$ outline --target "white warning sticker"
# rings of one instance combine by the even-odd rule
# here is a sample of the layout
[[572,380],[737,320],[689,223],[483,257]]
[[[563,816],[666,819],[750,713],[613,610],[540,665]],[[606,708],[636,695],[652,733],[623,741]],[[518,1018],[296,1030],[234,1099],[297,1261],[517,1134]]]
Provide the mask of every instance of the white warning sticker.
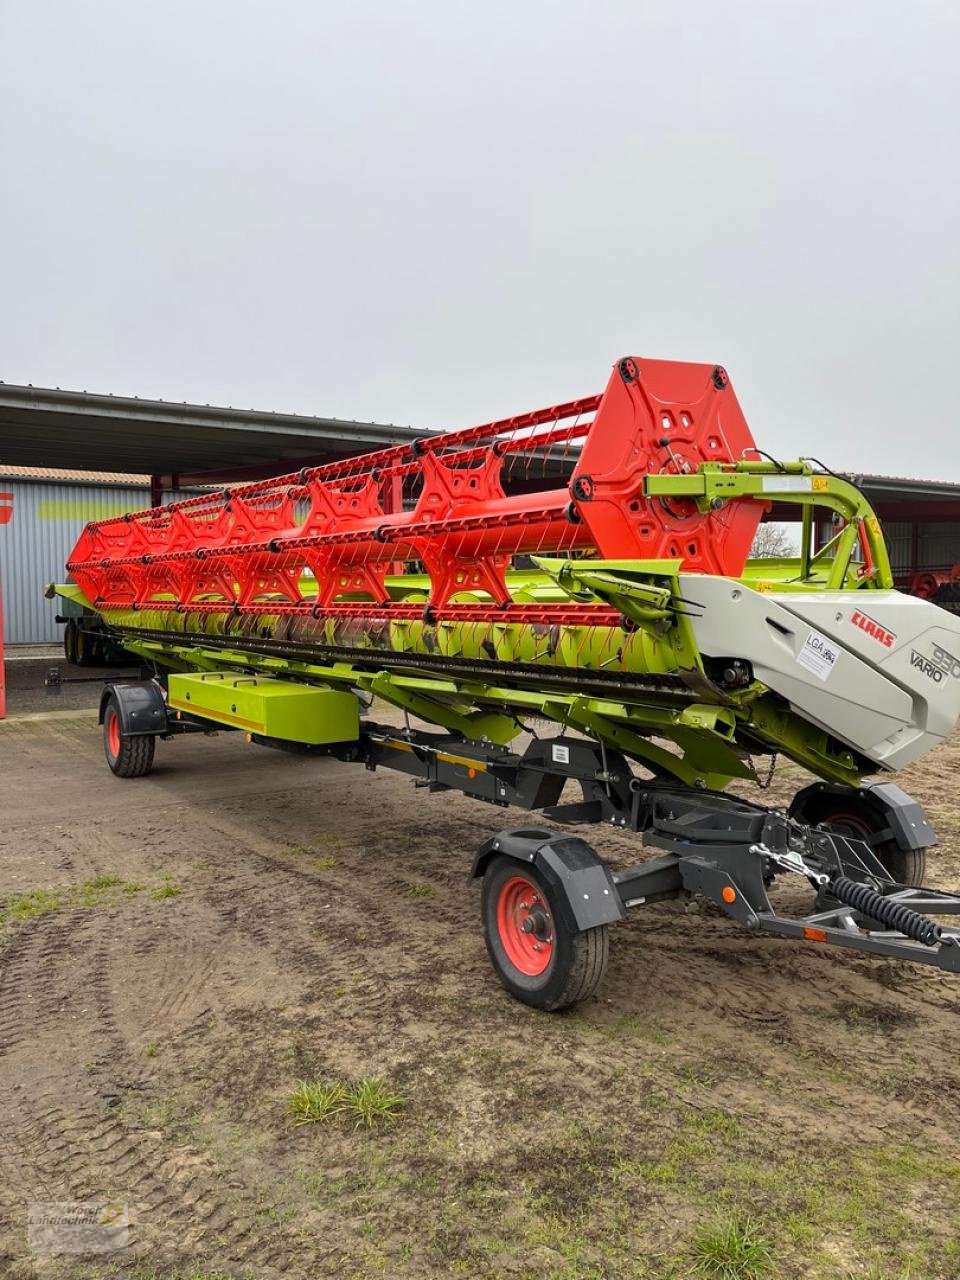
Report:
[[811,629],[808,633],[796,661],[823,681],[827,681],[832,673],[837,661],[839,653],[838,646],[816,630]]
[[570,750],[568,745],[557,743],[552,744],[552,758],[553,762],[563,764],[569,764],[570,760]]
[[808,492],[812,490],[812,476],[787,476],[779,474],[774,476],[763,476],[762,481],[762,492]]

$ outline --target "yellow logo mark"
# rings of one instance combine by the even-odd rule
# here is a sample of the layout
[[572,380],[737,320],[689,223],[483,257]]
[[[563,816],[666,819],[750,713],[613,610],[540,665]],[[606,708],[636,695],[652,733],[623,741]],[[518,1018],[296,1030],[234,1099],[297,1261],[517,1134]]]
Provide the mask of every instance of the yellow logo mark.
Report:
[[812,489],[815,491],[824,491],[828,489],[829,483],[828,477],[824,476],[814,476],[812,479]]
[[81,524],[96,520],[105,520],[121,516],[137,508],[133,506],[100,502],[93,500],[43,500],[37,504],[36,517],[37,521],[74,521]]

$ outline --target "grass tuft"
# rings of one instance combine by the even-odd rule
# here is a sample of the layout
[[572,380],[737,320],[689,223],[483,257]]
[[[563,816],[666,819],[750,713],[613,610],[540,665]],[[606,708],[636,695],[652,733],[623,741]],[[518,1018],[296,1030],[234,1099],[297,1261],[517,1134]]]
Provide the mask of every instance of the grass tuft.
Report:
[[364,1078],[349,1086],[338,1080],[331,1080],[311,1082],[302,1081],[288,1099],[288,1108],[297,1124],[319,1123],[342,1115],[348,1115],[355,1121],[355,1128],[372,1128],[380,1122],[394,1120],[404,1111],[405,1099],[393,1091],[386,1081],[375,1078]]
[[734,1216],[719,1219],[700,1228],[693,1241],[694,1275],[712,1280],[760,1280],[771,1273],[773,1262],[773,1251],[771,1245],[760,1233],[756,1224],[749,1218]]
[[[148,886],[144,883],[124,880],[120,876],[101,874],[81,882],[70,884],[54,889],[40,888],[0,899],[0,926],[32,920],[58,910],[105,908],[117,906],[125,898],[130,898],[146,890]],[[151,891],[153,898],[170,897],[180,892],[179,887],[167,882]]]
[[355,1127],[371,1128],[380,1121],[393,1121],[401,1114],[405,1105],[405,1099],[394,1092],[385,1081],[374,1078],[364,1078],[356,1083],[348,1092],[348,1109],[355,1118]]
[[152,897],[158,900],[161,900],[177,896],[182,892],[181,888],[177,885],[168,880],[163,883],[152,891]]
[[288,1098],[288,1106],[297,1125],[322,1122],[346,1111],[348,1103],[348,1091],[340,1081],[321,1081],[310,1083],[303,1080]]
[[34,919],[58,909],[61,904],[59,895],[47,889],[36,889],[26,893],[13,895],[0,900],[0,924]]
[[407,891],[410,897],[415,898],[431,898],[436,896],[436,890],[432,885],[419,883],[410,885]]
[[114,887],[123,883],[119,876],[109,875],[99,875],[84,882],[81,887],[85,891],[94,892]]

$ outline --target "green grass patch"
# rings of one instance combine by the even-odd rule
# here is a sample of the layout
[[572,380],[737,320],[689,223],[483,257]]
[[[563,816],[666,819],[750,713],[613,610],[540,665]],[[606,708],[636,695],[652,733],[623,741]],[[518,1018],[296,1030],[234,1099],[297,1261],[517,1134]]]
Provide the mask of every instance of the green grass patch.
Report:
[[342,1081],[334,1081],[301,1082],[289,1097],[288,1106],[296,1124],[320,1123],[346,1112],[348,1092]]
[[771,1274],[774,1261],[773,1248],[751,1219],[731,1215],[703,1226],[696,1232],[692,1245],[693,1275],[711,1280],[758,1280]]
[[431,885],[419,883],[421,884],[414,884],[409,886],[407,891],[409,896],[413,898],[431,898],[436,896],[436,889]]
[[116,876],[101,875],[88,880],[67,891],[64,906],[91,908],[114,905],[125,897],[131,897],[147,888],[143,883],[124,880]]
[[[907,1144],[861,1145],[853,1147],[839,1139],[806,1151],[761,1140],[754,1128],[719,1109],[684,1114],[660,1149],[617,1158],[613,1164],[614,1181],[625,1187],[657,1186],[696,1209],[713,1210],[721,1215],[709,1229],[720,1241],[725,1229],[731,1253],[735,1255],[737,1234],[731,1227],[753,1224],[752,1213],[777,1227],[770,1237],[778,1249],[801,1254],[809,1264],[822,1263],[827,1275],[835,1275],[835,1265],[823,1251],[824,1241],[834,1238],[863,1258],[882,1250],[891,1278],[905,1271],[925,1276],[948,1242],[931,1234],[909,1209],[933,1191],[951,1214],[960,1215],[960,1164],[939,1153]],[[703,1270],[711,1264],[707,1258],[695,1275],[739,1276],[738,1271]],[[717,1243],[717,1268],[723,1254]]]
[[162,900],[181,895],[182,889],[167,878],[163,884],[155,888],[151,892],[151,896],[157,900]]
[[139,882],[127,881],[116,875],[100,875],[79,883],[55,888],[38,888],[22,894],[10,895],[0,900],[0,925],[29,921],[62,909],[88,909],[114,906],[125,898],[131,897],[145,890],[147,886]]
[[305,857],[312,856],[315,852],[312,846],[306,845],[292,845],[286,851],[288,856],[297,857]]
[[0,924],[32,920],[56,910],[61,906],[61,898],[59,894],[47,889],[36,889],[23,894],[12,895],[4,899],[0,905]]
[[348,1091],[348,1111],[355,1121],[355,1127],[371,1128],[384,1121],[394,1121],[403,1111],[406,1099],[393,1091],[385,1081],[375,1078],[366,1078],[359,1081]]
[[350,1086],[339,1080],[330,1080],[311,1082],[302,1081],[288,1098],[288,1109],[296,1124],[321,1123],[337,1117],[350,1117],[354,1122],[355,1128],[372,1128],[383,1122],[391,1122],[397,1119],[404,1109],[405,1099],[391,1088],[388,1083],[378,1078],[362,1078]]

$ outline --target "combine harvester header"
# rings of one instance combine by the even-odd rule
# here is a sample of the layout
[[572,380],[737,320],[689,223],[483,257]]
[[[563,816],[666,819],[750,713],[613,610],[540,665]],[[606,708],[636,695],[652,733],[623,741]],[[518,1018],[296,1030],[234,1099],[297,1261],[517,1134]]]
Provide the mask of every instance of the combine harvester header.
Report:
[[[157,738],[219,726],[246,730],[251,741],[402,769],[436,790],[455,788],[498,805],[515,804],[575,825],[600,820],[641,833],[666,855],[615,876],[581,838],[542,828],[502,833],[479,854],[488,949],[508,990],[540,1008],[558,1008],[593,991],[606,963],[606,927],[630,905],[696,890],[714,898],[744,924],[960,969],[955,936],[922,916],[960,910],[960,900],[917,888],[932,835],[918,806],[892,784],[861,785],[866,775],[901,768],[940,742],[960,716],[960,620],[925,601],[896,593],[878,520],[858,489],[811,461],[780,462],[757,450],[726,372],[718,366],[627,358],[617,364],[603,394],[129,515],[87,525],[67,565],[76,583],[55,589],[84,610],[85,622],[144,661],[144,680],[108,686],[101,709],[108,763],[122,777],[148,771]],[[720,795],[733,779],[757,779],[756,759],[782,752],[824,780],[798,793],[787,815]],[[799,506],[803,541],[795,560],[748,560],[759,522],[774,503]],[[765,888],[781,870],[804,874],[818,894],[813,924],[776,915]],[[440,731],[376,725],[358,712],[374,696]],[[815,509],[831,513],[837,531],[826,546],[815,547]],[[581,784],[582,801],[560,803],[568,780]],[[534,740],[519,753],[510,745],[529,729]],[[545,720],[556,725],[554,737],[535,736]]]

